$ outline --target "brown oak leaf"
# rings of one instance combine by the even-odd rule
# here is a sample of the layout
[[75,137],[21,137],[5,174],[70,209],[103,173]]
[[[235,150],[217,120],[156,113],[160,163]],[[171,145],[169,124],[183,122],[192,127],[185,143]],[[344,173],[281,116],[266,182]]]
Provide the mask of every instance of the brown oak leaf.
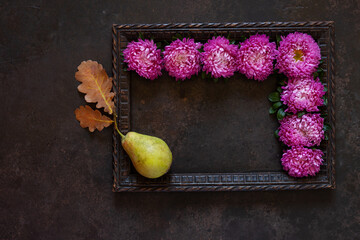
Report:
[[111,92],[112,86],[112,78],[109,78],[103,66],[95,61],[90,60],[84,61],[78,66],[78,70],[75,74],[75,78],[82,83],[78,87],[78,91],[85,94],[85,100],[90,103],[97,103],[96,108],[102,108],[111,115],[113,113],[114,105],[113,97],[114,99],[115,94]]
[[90,106],[86,105],[85,106],[81,106],[75,110],[76,119],[80,122],[80,127],[84,128],[88,127],[90,132],[94,132],[95,129],[98,129],[100,131],[105,127],[111,126],[110,125],[114,122],[108,117],[103,115],[97,110],[93,110]]

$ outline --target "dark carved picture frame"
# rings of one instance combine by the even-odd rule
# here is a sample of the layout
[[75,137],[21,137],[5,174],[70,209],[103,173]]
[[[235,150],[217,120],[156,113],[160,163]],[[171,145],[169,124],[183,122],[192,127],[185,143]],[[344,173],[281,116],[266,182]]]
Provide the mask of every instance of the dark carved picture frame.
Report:
[[268,22],[246,23],[202,23],[152,24],[131,24],[113,25],[113,46],[112,50],[113,58],[113,69],[115,100],[115,110],[118,117],[118,125],[121,132],[125,134],[131,130],[130,107],[130,81],[129,72],[125,72],[122,66],[121,53],[127,46],[129,39],[134,40],[139,32],[150,35],[155,35],[159,38],[168,38],[178,33],[190,33],[194,39],[209,39],[214,33],[221,34],[231,34],[233,39],[237,39],[244,34],[265,33],[271,37],[275,34],[285,34],[296,31],[309,33],[317,36],[316,40],[320,46],[323,61],[322,66],[325,72],[324,77],[328,90],[327,94],[328,102],[326,109],[328,116],[327,121],[331,128],[328,141],[325,141],[325,151],[323,169],[316,177],[298,179],[290,177],[285,171],[268,171],[254,170],[253,172],[223,173],[169,173],[157,179],[148,179],[130,171],[131,163],[121,145],[121,140],[118,134],[114,129],[113,136],[113,192],[131,191],[135,192],[206,191],[242,191],[265,190],[330,189],[335,189],[335,85],[334,32],[334,23],[330,21],[319,21],[315,22]]

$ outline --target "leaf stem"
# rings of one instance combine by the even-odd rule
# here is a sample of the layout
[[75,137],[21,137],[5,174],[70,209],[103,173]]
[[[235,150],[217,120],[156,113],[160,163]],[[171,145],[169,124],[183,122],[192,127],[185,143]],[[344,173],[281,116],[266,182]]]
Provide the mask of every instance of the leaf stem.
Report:
[[117,121],[117,117],[115,113],[116,112],[113,112],[114,124],[116,130],[123,140],[125,137],[120,131],[118,128]]

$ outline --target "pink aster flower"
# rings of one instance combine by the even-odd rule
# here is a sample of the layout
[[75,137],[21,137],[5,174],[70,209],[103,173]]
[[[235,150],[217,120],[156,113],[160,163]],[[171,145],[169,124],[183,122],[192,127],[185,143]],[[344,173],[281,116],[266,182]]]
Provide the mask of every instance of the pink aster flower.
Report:
[[297,115],[286,116],[285,118],[280,121],[279,133],[280,141],[284,142],[287,146],[305,146],[310,147],[315,145],[319,146],[322,139],[324,139],[324,130],[323,132],[324,119],[318,114],[305,114],[299,118]]
[[273,62],[277,54],[276,45],[274,42],[269,42],[269,37],[264,34],[260,35],[257,34],[252,36],[244,42],[241,45],[239,52],[238,64],[238,68],[239,72],[245,75],[248,79],[252,79],[256,80],[261,81],[265,80],[273,71]]
[[176,80],[184,80],[188,77],[190,79],[192,75],[197,74],[201,70],[200,61],[200,53],[198,50],[203,45],[200,43],[195,43],[194,39],[188,39],[184,38],[182,41],[178,39],[174,41],[169,45],[165,47],[165,51],[163,52],[165,69],[169,72],[169,75],[176,78]]
[[160,76],[161,76],[162,63],[161,52],[153,41],[139,39],[137,42],[133,41],[127,45],[127,48],[123,52],[124,56],[124,60],[128,65],[128,70],[135,70],[139,75],[148,79],[153,80]]
[[236,61],[238,53],[238,49],[237,45],[230,44],[229,40],[224,37],[219,37],[216,38],[214,37],[204,44],[204,51],[201,55],[203,64],[203,71],[206,71],[206,73],[211,73],[212,76],[216,78],[222,77],[227,78],[233,76],[237,66]]
[[324,152],[318,149],[310,149],[299,146],[296,146],[286,151],[283,155],[281,160],[284,170],[288,172],[289,175],[295,177],[300,177],[313,176],[320,171],[320,166],[323,161],[322,157]]
[[315,72],[319,64],[321,58],[320,49],[318,45],[312,37],[308,34],[295,32],[296,33],[291,33],[284,38],[283,36],[278,49],[277,62],[275,67],[279,70],[280,73],[284,73],[287,77],[305,77],[310,75]]
[[309,112],[314,112],[319,111],[318,106],[323,105],[323,100],[322,98],[325,93],[324,88],[318,77],[315,81],[312,77],[307,77],[305,78],[299,78],[291,79],[287,85],[281,88],[285,89],[281,94],[281,100],[284,104],[288,106],[287,111],[294,113],[305,110]]

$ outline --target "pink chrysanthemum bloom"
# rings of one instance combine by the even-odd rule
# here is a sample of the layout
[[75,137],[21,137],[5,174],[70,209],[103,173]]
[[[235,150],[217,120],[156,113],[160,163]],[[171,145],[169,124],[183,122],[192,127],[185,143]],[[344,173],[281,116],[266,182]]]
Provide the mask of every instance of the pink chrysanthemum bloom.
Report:
[[236,61],[238,53],[238,49],[237,45],[230,44],[229,40],[224,37],[219,36],[216,38],[214,37],[204,44],[204,51],[201,55],[203,64],[203,71],[206,71],[206,73],[210,73],[215,78],[223,77],[226,78],[233,76],[237,66]]
[[124,57],[124,62],[126,62],[128,66],[128,70],[133,70],[137,72],[141,76],[151,80],[155,79],[163,73],[161,73],[162,65],[161,50],[158,50],[156,44],[152,41],[139,39],[137,42],[133,41],[127,45],[127,48],[123,51]]
[[257,34],[252,36],[244,42],[242,43],[239,51],[238,64],[238,68],[239,72],[245,75],[248,79],[252,79],[260,81],[264,81],[273,71],[273,62],[277,54],[276,45],[274,42],[269,42],[269,37],[264,34],[260,35]]
[[165,69],[169,72],[169,75],[176,78],[176,80],[184,80],[188,77],[190,79],[192,75],[197,74],[201,70],[200,61],[200,53],[198,50],[203,45],[200,43],[195,43],[194,39],[188,39],[184,38],[182,41],[178,39],[174,41],[169,45],[165,47],[165,51],[163,52]]
[[308,34],[295,32],[296,33],[291,33],[284,38],[283,36],[278,49],[277,62],[275,68],[279,69],[279,73],[284,73],[288,77],[305,77],[310,75],[315,72],[319,64],[321,58],[320,49],[318,45],[312,37]]
[[289,146],[305,146],[310,147],[315,145],[319,146],[322,139],[324,139],[324,130],[323,132],[324,119],[318,114],[305,114],[299,118],[297,115],[286,116],[285,118],[280,121],[279,133],[280,140],[284,143]]
[[322,97],[325,95],[324,88],[318,77],[315,81],[312,77],[307,77],[305,78],[295,78],[290,80],[288,84],[281,89],[285,90],[281,93],[281,101],[289,107],[285,110],[294,113],[305,110],[309,112],[314,112],[319,111],[318,106],[323,105],[323,101]]
[[284,171],[288,171],[289,176],[298,177],[302,177],[313,176],[320,171],[320,166],[323,161],[322,157],[324,152],[318,149],[310,149],[299,146],[297,146],[285,151],[281,159]]

